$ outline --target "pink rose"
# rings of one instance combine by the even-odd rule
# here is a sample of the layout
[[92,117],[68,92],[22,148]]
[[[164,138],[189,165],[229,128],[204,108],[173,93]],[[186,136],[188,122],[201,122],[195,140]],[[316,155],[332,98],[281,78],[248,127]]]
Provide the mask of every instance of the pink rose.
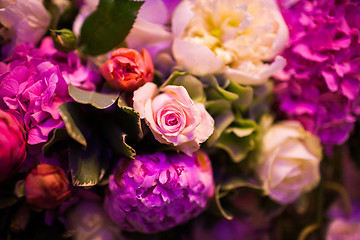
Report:
[[166,144],[172,144],[185,153],[190,155],[200,148],[199,144],[207,140],[212,133],[214,128],[214,120],[206,110],[202,103],[194,103],[184,87],[180,86],[169,85],[158,90],[154,83],[147,83],[134,92],[133,103],[134,101],[134,109],[139,112],[141,118],[145,119],[155,138],[160,142]]
[[48,164],[40,164],[33,169],[26,177],[24,187],[26,199],[28,203],[36,207],[45,209],[46,208],[52,208],[60,204],[67,198],[70,193],[69,186],[69,182],[63,170],[57,166]]
[[1,110],[0,111],[0,181],[4,180],[13,174],[17,172],[17,171],[24,161],[26,156],[26,143],[24,137],[24,131],[14,116]]
[[129,91],[133,91],[143,85],[147,82],[152,81],[153,77],[154,69],[152,61],[150,56],[146,49],[142,49],[142,56],[138,51],[131,49],[124,48],[120,48],[112,52],[111,57],[100,67],[100,71],[103,76],[114,89],[118,90]]

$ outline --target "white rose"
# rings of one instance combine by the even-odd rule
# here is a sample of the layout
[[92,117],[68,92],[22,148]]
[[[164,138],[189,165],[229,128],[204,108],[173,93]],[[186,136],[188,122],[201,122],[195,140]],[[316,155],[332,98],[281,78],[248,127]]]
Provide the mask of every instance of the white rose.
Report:
[[307,192],[316,187],[320,179],[319,166],[322,156],[322,150],[320,140],[309,132],[305,130],[299,122],[295,121],[283,121],[272,126],[265,134],[263,138],[261,154],[258,170],[258,174],[263,183],[263,187],[265,194],[270,196],[273,199],[283,204],[290,203],[300,196],[303,192]]
[[[282,57],[277,55],[283,50],[288,40],[288,29],[274,0],[215,0],[211,1],[205,0],[184,0],[176,9],[173,16],[172,25],[172,30],[175,37],[172,49],[175,58],[178,64],[184,67],[190,72],[196,75],[202,75],[216,73],[223,73],[228,77],[240,84],[247,84],[254,85],[263,83],[272,75],[285,66],[286,60]],[[263,62],[274,60],[271,64]]]
[[185,88],[182,86],[169,85],[162,88],[159,91],[154,83],[149,82],[134,92],[133,103],[134,101],[134,109],[139,113],[140,117],[145,119],[147,124],[152,132],[157,141],[166,144],[173,144],[181,151],[189,155],[201,148],[199,144],[207,140],[214,130],[214,120],[206,110],[202,103],[194,103]]

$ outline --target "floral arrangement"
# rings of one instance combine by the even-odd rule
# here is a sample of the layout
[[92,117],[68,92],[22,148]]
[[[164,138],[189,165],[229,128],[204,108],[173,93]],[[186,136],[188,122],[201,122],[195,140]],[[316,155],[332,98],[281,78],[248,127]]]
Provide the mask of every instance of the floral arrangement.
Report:
[[211,240],[270,239],[360,239],[360,195],[356,189],[360,181],[359,157],[360,131],[358,120],[360,112],[360,2],[355,0],[41,0],[4,0],[0,5],[0,239],[13,239],[138,240],[145,239]]

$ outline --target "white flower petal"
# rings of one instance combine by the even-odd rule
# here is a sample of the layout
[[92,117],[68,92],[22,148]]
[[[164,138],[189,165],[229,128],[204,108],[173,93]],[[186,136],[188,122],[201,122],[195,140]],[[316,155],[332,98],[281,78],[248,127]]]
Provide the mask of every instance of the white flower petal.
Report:
[[190,2],[185,0],[180,3],[176,8],[173,14],[172,21],[172,33],[173,33],[175,37],[181,37],[183,33],[189,22],[194,15],[193,10],[192,12],[193,3]]
[[175,39],[172,48],[174,56],[178,64],[185,67],[190,73],[201,76],[207,74],[217,73],[224,67],[224,63],[220,58],[216,57],[214,53],[210,49],[203,45],[185,41],[179,39]]
[[251,65],[243,67],[243,69],[227,67],[225,68],[224,73],[227,77],[239,84],[250,85],[257,85],[265,83],[268,79],[271,76],[286,66],[286,59],[281,56],[276,56],[274,60],[270,65],[261,63],[259,66],[253,65],[249,63]]

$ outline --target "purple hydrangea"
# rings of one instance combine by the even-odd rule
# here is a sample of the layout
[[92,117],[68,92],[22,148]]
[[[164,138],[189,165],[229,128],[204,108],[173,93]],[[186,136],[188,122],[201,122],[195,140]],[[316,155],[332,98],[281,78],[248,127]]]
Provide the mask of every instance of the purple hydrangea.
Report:
[[143,155],[137,155],[133,161],[125,158],[121,159],[113,175],[110,176],[109,189],[105,199],[105,208],[111,219],[119,225],[122,230],[129,231],[136,231],[146,233],[156,232],[165,230],[182,223],[200,214],[208,205],[208,200],[214,195],[214,184],[212,174],[212,170],[208,156],[201,152],[196,152],[192,157],[182,154],[171,154],[159,153]]
[[304,0],[297,1],[279,0],[283,16],[288,26],[290,34],[289,44],[283,55],[287,60],[287,65],[275,78],[275,91],[280,110],[290,119],[300,120],[306,129],[318,135],[321,139],[324,145],[328,147],[345,142],[348,138],[360,113],[360,33],[360,2],[348,0],[341,1],[331,0],[316,0],[312,1]]
[[100,80],[100,75],[89,68],[81,65],[79,57],[74,51],[67,54],[57,51],[48,41],[52,39],[45,39],[39,49],[29,44],[24,44],[17,46],[12,56],[0,63],[0,108],[13,114],[25,128],[28,144],[33,145],[47,141],[50,131],[64,125],[57,109],[63,103],[71,100],[68,91],[68,84],[71,83],[76,86],[91,90],[95,88],[96,81]]

